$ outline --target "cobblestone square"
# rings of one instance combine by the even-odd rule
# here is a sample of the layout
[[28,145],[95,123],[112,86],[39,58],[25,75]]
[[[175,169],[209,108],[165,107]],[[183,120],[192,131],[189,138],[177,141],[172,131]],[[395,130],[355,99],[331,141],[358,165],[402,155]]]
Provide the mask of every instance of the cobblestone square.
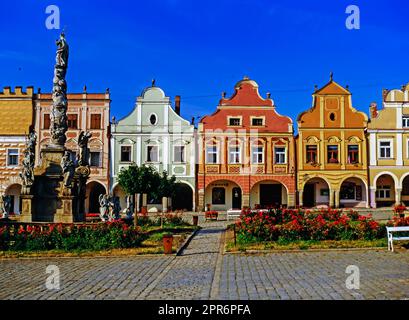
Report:
[[[404,251],[392,253],[386,250],[361,250],[317,252],[271,253],[258,255],[232,254],[221,254],[225,222],[202,222],[203,227],[192,240],[181,256],[144,256],[92,258],[70,258],[8,259],[0,260],[0,299],[16,300],[23,299],[87,299],[91,300],[114,299],[154,299],[167,300],[190,299],[198,300],[217,299],[263,300],[312,299],[409,299],[409,254]],[[60,270],[60,290],[48,290],[45,285],[48,275],[45,268],[50,265],[57,265]],[[347,289],[345,282],[348,275],[345,268],[350,265],[357,265],[360,271],[360,289]]]

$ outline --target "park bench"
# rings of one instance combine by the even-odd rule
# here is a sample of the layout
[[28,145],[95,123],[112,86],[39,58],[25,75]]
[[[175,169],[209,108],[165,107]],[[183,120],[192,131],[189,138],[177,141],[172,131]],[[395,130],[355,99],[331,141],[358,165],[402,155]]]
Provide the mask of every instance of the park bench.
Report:
[[241,213],[241,210],[239,209],[229,209],[227,212],[227,220],[230,220],[230,218],[236,219],[240,217]]
[[409,226],[399,226],[397,227],[386,227],[387,229],[388,246],[388,250],[394,251],[393,244],[393,240],[398,240],[396,241],[403,240],[409,240],[409,236],[403,236],[393,235],[394,233],[403,232],[409,232]]

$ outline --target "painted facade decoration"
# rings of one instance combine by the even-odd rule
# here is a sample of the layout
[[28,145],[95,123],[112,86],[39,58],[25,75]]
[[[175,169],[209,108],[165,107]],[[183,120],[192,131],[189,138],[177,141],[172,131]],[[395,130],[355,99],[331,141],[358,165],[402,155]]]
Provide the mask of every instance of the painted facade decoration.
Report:
[[367,164],[367,146],[365,134],[368,119],[365,113],[359,112],[353,108],[351,94],[348,89],[341,86],[334,81],[331,74],[330,81],[323,87],[315,91],[313,95],[313,104],[311,109],[300,114],[297,120],[298,125],[297,150],[297,177],[298,197],[300,206],[310,207],[319,206],[344,207],[365,207],[369,205],[368,199]]
[[[137,99],[135,107],[128,116],[112,124],[111,152],[111,172],[112,176],[111,185],[112,194],[119,196],[121,201],[121,208],[126,208],[126,195],[117,182],[117,177],[120,170],[132,164],[153,166],[160,172],[166,171],[177,178],[178,190],[170,205],[173,210],[195,210],[196,205],[195,194],[196,185],[195,180],[195,126],[180,116],[180,96],[175,97],[175,109],[172,108],[170,98],[165,96],[164,90],[155,86],[153,82],[151,87],[147,87]],[[146,204],[149,211],[162,210],[161,199],[148,199]]]
[[402,202],[409,206],[409,95],[409,83],[401,89],[388,90],[384,90],[383,95],[383,109],[377,110],[376,104],[372,104],[370,108],[370,121],[367,129],[369,148],[369,175],[371,199],[371,207],[391,206]]
[[20,87],[15,87],[14,91],[9,87],[5,87],[0,94],[0,194],[11,196],[11,204],[10,213],[21,214],[21,203],[20,196],[22,185],[22,181],[19,175],[22,170],[22,163],[24,156],[25,145],[27,137],[34,122],[33,91],[33,87],[27,87],[25,91]]
[[291,207],[295,206],[295,167],[293,125],[292,120],[288,117],[279,115],[268,92],[266,100],[260,96],[257,83],[246,77],[235,85],[233,94],[230,98],[226,98],[224,93],[214,113],[201,119],[198,129],[199,149],[198,190],[198,210],[220,210],[239,209],[243,207],[277,207],[284,206]]
[[[99,207],[98,198],[100,194],[106,194],[109,190],[109,148],[110,104],[111,102],[109,90],[104,93],[88,93],[85,86],[83,93],[68,93],[68,107],[67,111],[68,125],[68,129],[66,133],[67,139],[66,145],[68,149],[74,151],[71,155],[71,160],[77,161],[80,154],[78,143],[79,136],[81,131],[90,132],[92,135],[88,143],[90,151],[88,160],[90,164],[91,173],[87,183],[85,209],[86,213],[99,213]],[[38,135],[38,140],[36,154],[36,164],[40,163],[40,150],[50,143],[50,116],[52,108],[52,97],[51,93],[43,93],[39,90],[38,94],[34,95],[35,113],[35,129]]]

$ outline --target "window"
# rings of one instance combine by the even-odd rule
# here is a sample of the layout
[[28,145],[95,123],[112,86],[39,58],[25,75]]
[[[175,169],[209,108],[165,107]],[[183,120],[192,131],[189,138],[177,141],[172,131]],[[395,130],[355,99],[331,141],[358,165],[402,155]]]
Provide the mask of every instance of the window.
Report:
[[343,183],[345,184],[341,186],[340,193],[340,199],[345,200],[355,200],[355,189],[356,185],[353,183]]
[[131,146],[121,146],[121,162],[130,162],[131,160]]
[[232,126],[240,126],[241,124],[241,119],[239,118],[229,118],[229,125]]
[[252,163],[263,163],[264,161],[264,151],[262,146],[255,146],[257,147],[252,147]]
[[151,114],[149,120],[151,124],[152,125],[156,125],[157,121],[157,118],[155,114]]
[[240,146],[232,146],[230,147],[229,148],[229,163],[232,164],[237,164],[241,162],[241,156],[240,158],[241,153],[240,150]]
[[376,192],[376,198],[378,198],[385,199],[390,198],[391,194],[391,186],[387,185],[383,185],[385,186],[378,186]]
[[286,162],[286,148],[284,147],[275,147],[275,163],[278,164],[285,164]]
[[206,162],[210,164],[216,164],[217,162],[217,146],[208,146],[206,150]]
[[7,152],[7,165],[10,166],[18,166],[18,159],[19,153],[18,149],[8,149]]
[[217,205],[224,205],[225,203],[225,188],[217,187],[216,187],[212,189],[212,204]]
[[44,114],[43,123],[43,129],[49,129],[51,124],[50,114],[46,113],[48,114]]
[[185,146],[174,146],[174,162],[184,163],[185,161]]
[[380,141],[379,146],[379,157],[382,158],[391,158],[391,153],[392,155],[391,148],[391,141]]
[[351,164],[355,164],[359,162],[359,146],[357,145],[348,145],[348,163]]
[[90,165],[93,167],[101,167],[101,153],[99,152],[90,152]]
[[315,145],[307,145],[306,148],[306,159],[307,163],[316,163],[317,161],[317,146]]
[[327,151],[328,163],[338,163],[338,146],[334,145],[330,145],[328,146],[327,147]]
[[159,150],[158,146],[148,146],[147,149],[147,162],[159,162]]
[[90,128],[93,129],[101,129],[101,114],[91,114],[91,121]]
[[409,128],[409,116],[403,116],[402,119],[402,127],[405,128]]
[[263,118],[252,118],[252,126],[262,126],[264,125],[263,120]]
[[71,129],[77,129],[78,127],[78,115],[76,114],[68,114],[67,116],[67,120],[68,128]]

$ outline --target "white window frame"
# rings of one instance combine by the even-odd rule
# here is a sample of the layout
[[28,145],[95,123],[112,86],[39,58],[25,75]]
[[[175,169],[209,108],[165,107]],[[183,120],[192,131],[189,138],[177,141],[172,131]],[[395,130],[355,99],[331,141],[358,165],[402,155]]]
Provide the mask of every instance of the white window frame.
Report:
[[[186,163],[186,146],[181,144],[177,144],[173,146],[173,162],[176,163]],[[175,157],[176,155],[175,149],[178,147],[183,147],[183,161],[176,161]]]
[[[122,163],[128,163],[133,161],[133,146],[130,144],[121,144],[120,147],[119,162]],[[130,155],[130,160],[128,161],[123,161],[122,158],[122,147],[129,147],[131,148]]]
[[[274,146],[274,163],[277,164],[287,164],[287,150],[286,146]],[[285,150],[284,151],[279,153],[280,154],[284,156],[284,161],[282,162],[276,162],[276,157],[277,153],[276,150],[277,148],[281,148]]]
[[[241,146],[239,145],[230,145],[229,148],[229,159],[228,157],[229,164],[241,164],[242,162]],[[231,156],[232,154],[237,155],[238,153],[239,158],[238,162],[234,161],[231,161]],[[234,149],[234,151],[230,150],[233,149]],[[236,157],[232,158],[235,159],[236,159]],[[238,148],[238,152],[237,150]]]
[[[387,188],[384,186],[378,186],[376,190],[376,199],[389,199],[391,198],[391,194],[392,190],[391,186],[387,186],[389,187]],[[386,192],[389,192],[389,197],[386,196]],[[382,197],[381,195],[382,192]]]
[[[159,145],[153,144],[148,144],[146,147],[146,161],[144,162],[149,163],[160,163],[160,152]],[[157,161],[148,161],[149,149],[151,147],[156,147],[157,149]]]
[[[102,153],[99,149],[99,151],[92,151],[92,149],[89,153],[89,163],[91,167],[98,168],[102,168]],[[99,158],[98,165],[96,166],[92,166],[92,161],[91,163],[92,156],[91,158],[92,154],[93,153],[97,153],[99,154]]]
[[[380,160],[387,159],[393,159],[394,157],[393,143],[393,139],[379,139],[378,142],[378,159],[382,159]],[[390,144],[390,156],[388,157],[381,157],[381,144],[383,142],[389,142]],[[387,147],[382,147],[382,148],[386,148]]]
[[[148,121],[149,125],[154,126],[156,126],[158,123],[158,117],[156,113],[150,113],[148,117]],[[150,119],[152,115],[154,115],[156,120],[155,119],[155,123],[153,125],[150,120]]]
[[[19,165],[20,156],[20,152],[19,148],[7,148],[7,167],[18,167]],[[17,152],[16,154],[12,154],[17,156],[17,164],[13,165],[9,164],[9,155],[10,157],[9,151],[11,150],[16,150]]]
[[[250,126],[255,127],[261,127],[265,126],[265,117],[263,116],[254,116],[250,117],[250,122],[251,120]],[[253,124],[253,120],[256,120],[254,119],[258,119],[262,120],[262,124],[260,125],[255,125]]]
[[[252,155],[251,160],[253,164],[263,164],[265,163],[264,154],[264,146],[256,145],[258,146],[252,146]],[[254,161],[254,157],[256,154],[259,155],[261,154],[262,156],[262,162],[258,162],[258,155],[257,158],[257,162]],[[255,148],[260,148],[262,149],[261,153],[260,151],[256,151],[255,153]]]
[[[206,145],[206,149],[205,160],[206,164],[219,164],[219,147],[216,145]],[[211,152],[211,154],[216,154],[216,162],[208,162],[208,160],[209,148],[215,148],[216,150],[215,152]]]
[[402,128],[409,128],[409,115],[403,115],[402,118]]
[[[227,119],[227,126],[230,127],[239,127],[243,125],[242,116],[228,116]],[[231,125],[230,122],[231,119],[238,119],[240,120],[240,124],[238,125]]]

